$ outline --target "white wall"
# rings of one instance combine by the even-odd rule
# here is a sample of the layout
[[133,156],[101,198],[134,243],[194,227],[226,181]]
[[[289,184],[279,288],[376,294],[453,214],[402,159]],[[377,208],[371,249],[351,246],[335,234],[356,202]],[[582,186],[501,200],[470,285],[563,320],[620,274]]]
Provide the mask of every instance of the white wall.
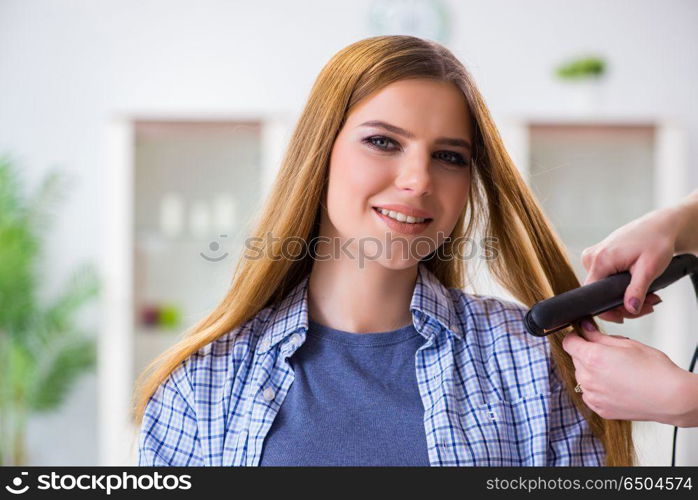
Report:
[[[77,180],[69,200],[62,207],[48,241],[45,280],[48,289],[56,291],[74,264],[86,260],[99,261],[105,182],[105,128],[110,117],[127,112],[206,112],[299,110],[315,77],[332,54],[355,40],[369,36],[367,16],[369,0],[268,2],[233,0],[0,0],[0,152],[10,152],[21,162],[32,184],[51,166],[63,165]],[[454,34],[449,46],[472,71],[496,118],[517,114],[556,113],[565,102],[566,92],[551,78],[552,68],[559,60],[581,49],[599,49],[611,63],[605,98],[608,113],[675,117],[688,127],[691,186],[698,185],[696,158],[698,139],[698,66],[695,59],[698,37],[698,3],[691,0],[578,1],[528,0],[451,1]],[[98,461],[94,378],[86,378],[71,397],[71,406],[49,420],[33,421],[29,453],[34,464],[89,464]]]

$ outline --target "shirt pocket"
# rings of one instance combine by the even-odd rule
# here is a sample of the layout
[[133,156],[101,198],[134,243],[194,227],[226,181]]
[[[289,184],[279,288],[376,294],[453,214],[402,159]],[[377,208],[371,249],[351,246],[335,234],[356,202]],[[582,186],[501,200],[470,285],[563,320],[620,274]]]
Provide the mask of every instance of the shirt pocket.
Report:
[[512,401],[497,400],[469,408],[461,414],[461,423],[467,446],[467,460],[478,466],[530,466],[544,464],[546,455],[547,427],[546,394],[536,394]]

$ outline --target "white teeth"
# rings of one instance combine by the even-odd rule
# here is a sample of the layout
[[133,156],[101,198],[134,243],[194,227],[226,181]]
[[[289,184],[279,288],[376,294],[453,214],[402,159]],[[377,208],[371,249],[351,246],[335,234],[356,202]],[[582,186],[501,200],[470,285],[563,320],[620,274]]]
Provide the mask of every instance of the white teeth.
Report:
[[379,212],[387,216],[397,220],[401,222],[412,223],[421,223],[425,221],[425,218],[421,218],[408,216],[402,213],[390,210],[380,208],[376,208]]

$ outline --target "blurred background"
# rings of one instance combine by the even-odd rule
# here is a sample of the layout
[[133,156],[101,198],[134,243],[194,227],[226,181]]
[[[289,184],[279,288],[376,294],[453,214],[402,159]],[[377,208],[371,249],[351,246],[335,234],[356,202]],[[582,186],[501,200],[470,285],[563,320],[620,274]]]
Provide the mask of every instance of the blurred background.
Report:
[[[129,419],[129,403],[136,374],[218,303],[228,285],[244,237],[266,193],[315,77],[334,53],[358,39],[380,34],[410,34],[439,41],[451,49],[474,75],[511,154],[567,245],[580,279],[585,278],[580,252],[623,224],[656,207],[671,204],[698,186],[698,63],[698,3],[693,1],[451,0],[252,1],[243,0],[0,0],[0,237],[0,288],[0,326],[35,343],[15,343],[6,334],[0,349],[13,365],[3,389],[2,462],[35,465],[132,465],[136,459],[136,429]],[[687,278],[661,293],[663,303],[653,315],[620,325],[606,324],[606,331],[632,337],[664,350],[679,366],[687,367],[697,339],[695,298]],[[634,423],[641,465],[669,465],[673,427],[651,423]],[[698,465],[698,429],[678,430],[677,465]],[[472,291],[505,295],[483,276]]]

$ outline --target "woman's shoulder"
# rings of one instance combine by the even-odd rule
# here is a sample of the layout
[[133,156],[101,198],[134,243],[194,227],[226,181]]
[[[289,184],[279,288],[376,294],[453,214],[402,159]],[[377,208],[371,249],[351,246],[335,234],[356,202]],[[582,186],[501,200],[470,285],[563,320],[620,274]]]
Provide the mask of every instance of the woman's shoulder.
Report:
[[210,342],[202,346],[190,356],[187,363],[191,371],[213,370],[220,373],[227,372],[231,369],[235,369],[254,352],[259,338],[263,332],[271,307],[261,310],[252,317],[227,331]]
[[455,301],[468,306],[472,309],[482,312],[505,314],[516,316],[525,314],[528,309],[526,306],[514,300],[492,295],[470,293],[458,288],[448,288]]
[[536,349],[547,356],[549,345],[545,338],[531,335],[526,331],[524,319],[529,308],[515,300],[493,295],[469,293],[461,289],[450,288],[454,303],[455,309],[465,335],[477,336],[480,341],[498,342],[505,341],[516,348]]

